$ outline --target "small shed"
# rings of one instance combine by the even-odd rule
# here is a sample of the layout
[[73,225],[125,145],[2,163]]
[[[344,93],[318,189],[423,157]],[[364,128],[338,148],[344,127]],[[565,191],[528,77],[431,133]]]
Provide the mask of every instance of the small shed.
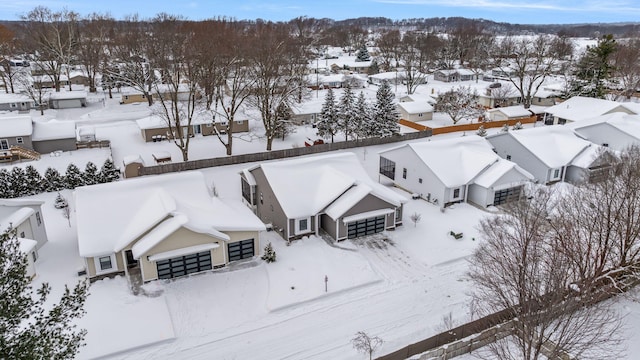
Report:
[[159,151],[152,154],[152,155],[157,164],[169,163],[172,161],[170,152],[165,151]]
[[144,166],[144,162],[140,156],[141,155],[128,155],[123,158],[124,174],[124,178],[130,178],[139,176],[139,170]]
[[63,121],[51,120],[47,122],[33,122],[33,127],[32,144],[34,150],[42,154],[50,153],[58,150],[65,151],[71,151],[76,150],[76,135],[75,122],[71,121]]

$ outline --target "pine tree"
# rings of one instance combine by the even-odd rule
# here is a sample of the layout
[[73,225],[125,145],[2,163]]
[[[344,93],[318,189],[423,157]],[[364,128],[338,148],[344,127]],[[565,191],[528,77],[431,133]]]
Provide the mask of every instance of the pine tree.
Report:
[[14,167],[11,171],[11,181],[13,192],[13,197],[20,197],[24,196],[29,195],[30,191],[24,169],[20,167]]
[[50,192],[63,190],[65,186],[64,179],[56,169],[52,168],[47,168],[44,175],[44,178],[46,182],[45,191]]
[[356,53],[356,62],[363,62],[368,61],[370,60],[370,56],[366,47],[366,44],[363,43]]
[[364,92],[361,91],[356,102],[355,107],[356,110],[355,113],[356,116],[354,120],[354,132],[357,138],[365,138],[371,136],[371,130],[370,119],[371,110],[370,106],[365,97]]
[[318,136],[325,138],[330,138],[332,143],[334,142],[334,137],[337,132],[339,127],[338,118],[338,112],[333,91],[330,87],[325,97],[325,101],[322,108],[317,125],[317,132]]
[[97,167],[93,162],[88,162],[85,167],[85,169],[83,175],[84,182],[86,185],[90,185],[97,184],[99,181],[99,175]]
[[65,187],[68,189],[74,189],[85,184],[84,181],[83,175],[79,168],[75,164],[70,163],[67,168],[65,174],[64,181],[65,179]]
[[345,141],[348,141],[349,135],[353,134],[355,126],[356,111],[355,104],[355,98],[350,85],[347,84],[345,88],[342,96],[338,105],[338,125],[341,130],[345,133]]
[[269,242],[265,247],[264,250],[264,255],[260,258],[268,263],[271,263],[276,261],[276,253],[273,248],[271,242]]
[[11,176],[9,172],[4,168],[0,168],[0,198],[10,198],[14,197],[13,195],[13,191],[11,181]]
[[606,81],[610,79],[614,74],[613,58],[617,50],[617,44],[612,34],[608,34],[599,39],[596,46],[588,46],[582,57],[577,65],[576,78],[573,91],[577,92],[581,95],[599,98],[604,98],[606,94]]
[[374,106],[374,117],[372,123],[372,135],[379,137],[388,137],[398,133],[400,129],[398,121],[400,115],[394,102],[394,95],[388,82],[384,81],[376,93],[376,102]]
[[483,125],[481,125],[478,129],[476,134],[479,136],[483,137],[487,136],[487,131]]
[[113,182],[119,180],[120,176],[120,172],[115,166],[111,159],[107,159],[104,163],[101,169],[99,178],[101,183]]
[[288,105],[284,103],[281,103],[276,110],[274,126],[274,133],[284,141],[286,136],[290,134],[295,132],[295,128],[291,122],[291,120],[293,113]]
[[45,181],[42,176],[33,165],[28,165],[25,169],[25,174],[26,178],[27,186],[29,190],[29,195],[33,195],[41,193],[45,191],[44,186]]
[[523,127],[520,121],[517,122],[513,125],[512,130],[519,130],[523,128]]
[[505,133],[509,131],[509,126],[505,123],[501,129],[501,132],[505,132]]
[[37,290],[32,287],[31,280],[27,275],[28,259],[20,250],[16,230],[11,230],[0,234],[0,288],[3,292],[0,297],[0,358],[7,359],[73,359],[83,343],[87,331],[78,329],[74,322],[85,314],[83,307],[88,293],[88,284],[80,281],[72,291],[67,287],[59,302],[53,306],[47,301],[52,288],[45,282]]

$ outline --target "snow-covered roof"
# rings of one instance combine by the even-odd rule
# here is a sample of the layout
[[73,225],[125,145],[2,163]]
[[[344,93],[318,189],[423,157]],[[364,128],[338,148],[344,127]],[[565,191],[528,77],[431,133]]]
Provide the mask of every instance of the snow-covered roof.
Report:
[[28,136],[32,135],[33,130],[32,121],[30,116],[25,114],[26,115],[16,115],[4,116],[0,117],[0,137],[7,137]]
[[470,135],[463,137],[459,137],[440,140],[428,141],[406,144],[379,153],[382,156],[388,152],[404,147],[408,147],[427,165],[446,187],[452,188],[461,186],[467,184],[492,164],[498,161],[499,157],[493,151],[491,145],[482,137],[475,135]]
[[413,101],[409,102],[401,102],[396,104],[409,114],[413,114],[433,112],[434,109],[432,105],[426,102],[418,102]]
[[307,75],[307,81],[312,84],[319,84],[339,82],[343,82],[345,78],[345,75],[341,74],[319,75],[314,74],[311,74]]
[[30,207],[23,207],[18,209],[14,209],[9,213],[0,218],[0,234],[6,230],[11,226],[14,228],[18,226],[28,219],[32,215],[36,212]]
[[515,105],[513,106],[503,107],[486,110],[490,113],[498,112],[502,113],[509,118],[528,117],[532,116],[531,112],[527,109],[525,109],[523,105]]
[[125,166],[130,164],[133,163],[137,163],[144,164],[144,162],[140,155],[127,155],[123,157],[123,163]]
[[37,241],[32,239],[22,238],[18,238],[19,245],[19,249],[22,253],[26,254],[30,252],[36,247],[37,243]]
[[87,97],[87,92],[85,91],[61,91],[59,92],[54,92],[50,94],[50,99],[53,100],[59,100],[80,99],[86,99]]
[[2,104],[13,103],[25,102],[30,103],[34,103],[33,99],[32,99],[28,96],[23,94],[5,93],[0,93],[0,103]]
[[579,121],[591,118],[611,112],[618,111],[626,111],[636,112],[628,107],[625,107],[625,104],[609,100],[577,96],[569,99],[559,104],[550,107],[546,109],[546,112],[554,116],[572,121]]
[[[151,129],[157,129],[168,128],[168,120],[160,116],[156,115],[154,115],[135,120],[140,129],[144,130]],[[198,116],[193,118],[190,125],[197,125],[210,124],[212,123],[212,119]],[[181,117],[181,125],[186,127],[187,123],[187,119]],[[172,123],[174,127],[175,125]]]
[[601,146],[594,144],[593,144],[580,153],[571,161],[570,165],[582,168],[586,168],[590,167],[600,154],[603,148]]
[[81,187],[75,190],[78,242],[81,257],[89,257],[110,254],[121,250],[149,231],[154,231],[153,237],[144,243],[160,241],[170,235],[173,228],[167,225],[158,226],[172,218],[186,219],[183,226],[194,232],[209,234],[218,238],[226,236],[221,232],[230,231],[255,231],[264,230],[264,224],[244,206],[223,201],[210,195],[203,174],[197,171],[190,171],[156,176],[135,178],[117,182]]
[[573,122],[566,125],[568,127],[579,133],[584,129],[596,126],[610,126],[640,140],[640,115],[632,115],[621,112],[616,112],[598,116],[578,122]]
[[[293,219],[312,216],[321,212],[326,208],[331,209],[331,213],[335,216],[346,211],[349,204],[355,204],[353,200],[365,193],[371,194],[397,206],[407,201],[407,199],[371,179],[362,166],[353,152],[305,157],[281,161],[265,163],[249,169],[249,172],[257,167],[262,169],[286,216]],[[362,189],[353,190],[354,187],[362,186]],[[334,208],[328,206],[336,201]],[[346,199],[339,200],[344,193]]]
[[33,121],[33,129],[32,140],[37,141],[76,138],[76,133],[75,122],[71,121],[63,121],[51,120],[47,122],[41,122]]
[[393,71],[394,72],[384,72],[376,74],[370,75],[369,78],[371,78],[383,80],[389,80],[403,77],[405,73],[401,72],[397,72]]
[[591,145],[590,142],[578,137],[571,129],[562,125],[556,125],[552,126],[547,126],[523,129],[506,133],[491,135],[488,137],[497,136],[511,136],[537,157],[550,168],[557,168],[568,165],[576,156]]
[[[508,172],[514,169],[520,173],[521,173],[523,177],[523,181],[518,183],[523,183],[527,181],[527,180],[532,181],[534,180],[534,176],[513,162],[505,159],[500,159],[494,163],[485,171],[481,173],[478,177],[474,179],[474,183],[485,188],[491,187],[502,177]],[[509,184],[511,186],[515,184]]]

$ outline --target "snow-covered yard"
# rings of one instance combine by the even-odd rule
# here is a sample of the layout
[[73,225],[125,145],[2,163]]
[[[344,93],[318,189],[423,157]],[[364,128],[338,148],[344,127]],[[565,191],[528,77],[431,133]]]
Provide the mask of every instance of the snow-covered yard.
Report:
[[[443,317],[451,314],[456,324],[469,320],[469,285],[465,278],[467,258],[482,241],[476,228],[479,219],[492,213],[466,204],[458,204],[445,210],[421,200],[410,200],[404,207],[404,225],[393,231],[332,245],[315,235],[288,245],[274,232],[261,233],[261,248],[271,241],[277,254],[278,262],[268,264],[256,257],[250,261],[236,263],[223,269],[169,281],[157,281],[144,285],[145,292],[153,296],[133,296],[124,277],[95,282],[91,287],[86,314],[78,323],[88,330],[87,346],[81,349],[80,359],[103,357],[123,359],[362,359],[349,342],[357,331],[365,331],[386,341],[378,354],[389,352],[443,331]],[[33,165],[43,172],[50,165],[63,172],[70,161],[82,168],[88,160],[100,165],[110,155],[119,167],[126,155],[139,155],[149,164],[153,164],[152,153],[170,151],[175,162],[181,159],[179,150],[171,142],[145,143],[134,120],[147,115],[146,105],[118,105],[118,97],[101,102],[102,93],[85,108],[70,112],[49,110],[44,118],[76,122],[80,126],[94,127],[97,138],[111,140],[112,149],[86,149],[53,156],[46,155],[39,161],[0,165],[5,167]],[[72,285],[79,280],[76,272],[84,266],[79,256],[73,214],[69,226],[61,211],[53,207],[54,193],[33,196],[46,201],[43,212],[50,242],[40,250],[35,283],[50,282],[54,290],[52,298],[59,297],[66,284]],[[221,198],[241,199],[239,171],[251,163],[200,170]],[[262,151],[266,144],[260,124],[252,120],[250,133],[238,135],[234,143],[234,155]],[[190,159],[224,156],[224,149],[215,137],[196,136],[191,142]],[[352,149],[373,179],[378,179],[378,152],[398,144]],[[315,138],[315,128],[302,126],[284,141],[274,140],[274,150],[302,146],[307,137]],[[628,301],[620,304],[621,311],[629,314],[629,338],[636,341],[640,319],[638,302]],[[425,93],[460,85],[433,82],[418,88]],[[410,221],[411,214],[421,214],[421,220],[415,224]],[[449,235],[450,230],[464,235],[458,241]],[[63,192],[74,209],[72,191]],[[437,137],[463,136],[457,132]],[[437,118],[433,121],[445,125],[446,119]]]

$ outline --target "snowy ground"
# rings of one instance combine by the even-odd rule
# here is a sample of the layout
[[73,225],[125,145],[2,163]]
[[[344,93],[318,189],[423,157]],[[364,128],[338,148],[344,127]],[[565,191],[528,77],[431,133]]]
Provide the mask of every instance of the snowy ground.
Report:
[[[82,348],[79,358],[152,359],[363,359],[352,347],[350,340],[357,331],[365,331],[385,340],[380,355],[443,331],[443,317],[451,314],[456,324],[468,321],[469,285],[465,279],[466,259],[481,241],[476,229],[479,219],[492,213],[459,203],[442,213],[438,207],[421,200],[412,200],[405,205],[404,226],[393,231],[332,246],[318,237],[310,237],[289,246],[273,233],[262,233],[262,246],[271,241],[278,255],[277,263],[267,264],[257,258],[220,270],[169,281],[158,281],[145,285],[145,290],[154,296],[132,296],[124,278],[98,281],[92,285],[86,315],[79,323],[88,330],[87,346]],[[181,158],[178,149],[171,142],[145,143],[134,120],[149,114],[146,105],[119,105],[119,98],[109,99],[100,94],[90,100],[87,108],[46,112],[44,117],[36,116],[41,122],[53,118],[95,128],[97,139],[111,139],[112,149],[88,149],[51,156],[45,155],[41,160],[0,166],[12,167],[32,164],[42,171],[51,165],[63,171],[69,161],[81,167],[88,160],[100,165],[110,154],[118,165],[126,155],[139,155],[150,164],[154,152],[169,151],[175,161]],[[56,194],[41,194],[33,197],[47,201],[43,210],[50,242],[40,250],[35,283],[50,282],[54,289],[52,298],[59,297],[65,284],[72,285],[78,280],[77,271],[84,265],[78,254],[74,217],[69,224],[60,211],[52,206]],[[241,194],[238,172],[251,163],[201,170],[222,198],[239,199]],[[252,120],[250,134],[239,134],[234,143],[234,154],[264,151],[266,144],[260,124]],[[224,149],[215,137],[194,137],[191,144],[190,159],[224,156]],[[378,161],[377,152],[398,144],[353,149],[371,177],[377,179]],[[274,140],[274,150],[302,146],[307,137],[315,138],[315,129],[304,125],[285,140]],[[640,325],[640,308],[635,301],[619,304],[630,320],[630,340],[636,339]],[[431,82],[417,91],[427,93],[460,85]],[[414,212],[422,215],[421,221],[414,225],[408,218]],[[459,241],[448,235],[449,231],[465,233]],[[63,195],[72,200],[71,191],[63,191]],[[433,137],[463,136],[455,133]],[[479,87],[487,84],[470,82]],[[436,117],[436,123],[447,121]],[[373,85],[367,92],[376,92]],[[322,90],[316,97],[324,98]]]

